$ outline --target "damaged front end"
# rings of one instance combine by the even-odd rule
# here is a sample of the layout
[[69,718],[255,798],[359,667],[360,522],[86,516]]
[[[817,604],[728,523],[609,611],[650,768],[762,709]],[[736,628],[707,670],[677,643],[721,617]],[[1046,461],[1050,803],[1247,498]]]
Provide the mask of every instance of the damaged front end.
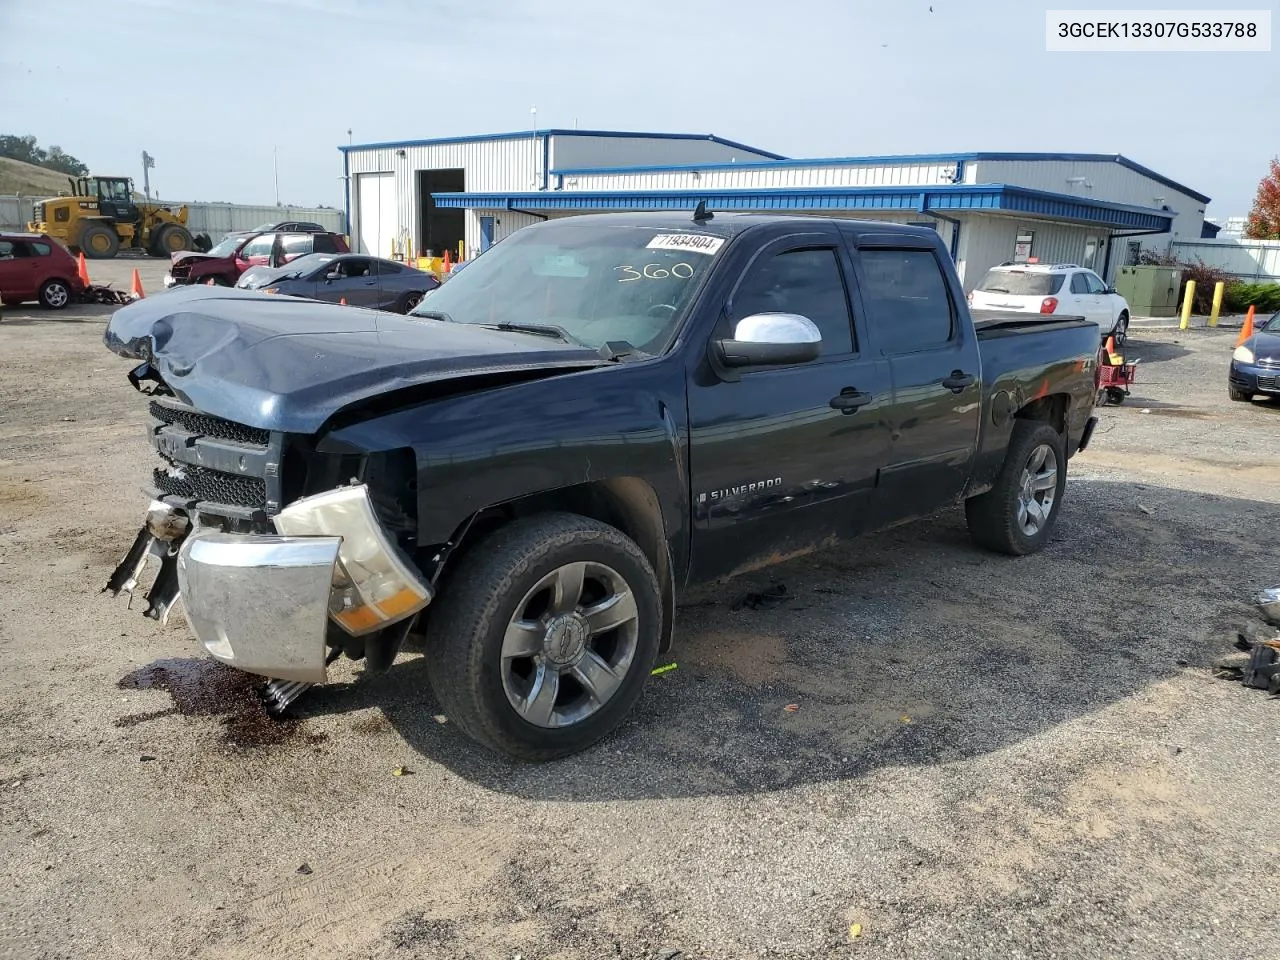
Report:
[[271,519],[276,533],[231,533],[200,527],[182,509],[154,500],[130,551],[110,577],[105,590],[132,593],[149,558],[158,558],[161,566],[147,597],[146,615],[164,622],[177,597],[181,597],[192,630],[213,657],[235,668],[272,679],[267,691],[269,705],[282,710],[311,685],[326,680],[326,666],[348,646],[343,637],[332,638],[330,623],[355,640],[411,620],[433,599],[432,587],[399,551],[376,517],[366,484],[358,484],[299,499]]
[[[198,411],[162,390],[151,392],[151,443],[162,459],[147,490],[152,499],[132,545],[103,590],[133,595],[150,560],[159,566],[146,597],[145,615],[164,624],[180,597],[192,630],[211,655],[236,669],[270,678],[264,692],[268,707],[281,712],[310,686],[326,679],[327,666],[342,653],[365,658],[374,669],[388,666],[418,613],[432,601],[433,589],[397,542],[408,526],[366,480],[367,471],[381,490],[392,473],[378,457],[328,460],[313,452],[300,464],[283,434],[228,421]],[[281,476],[286,460],[294,464],[310,489],[329,488],[306,496],[285,486]],[[131,378],[137,387],[152,379],[143,365]]]

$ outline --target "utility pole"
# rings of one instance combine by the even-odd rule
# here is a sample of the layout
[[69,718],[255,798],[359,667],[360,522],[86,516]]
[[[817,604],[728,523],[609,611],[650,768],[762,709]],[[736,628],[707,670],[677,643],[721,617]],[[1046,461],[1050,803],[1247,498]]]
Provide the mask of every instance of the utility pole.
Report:
[[149,177],[149,170],[155,166],[154,160],[147,151],[143,150],[141,156],[143,169],[144,189],[144,195],[148,201],[150,200]]

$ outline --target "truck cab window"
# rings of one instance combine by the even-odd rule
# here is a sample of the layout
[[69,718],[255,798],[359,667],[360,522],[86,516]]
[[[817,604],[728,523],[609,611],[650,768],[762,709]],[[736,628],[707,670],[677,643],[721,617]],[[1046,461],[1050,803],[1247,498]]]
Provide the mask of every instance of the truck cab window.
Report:
[[864,250],[860,252],[863,296],[879,339],[886,353],[908,353],[940,346],[950,342],[953,332],[953,310],[941,267],[934,253],[928,250]]
[[736,321],[757,313],[791,313],[806,317],[818,326],[822,336],[821,356],[851,354],[854,349],[851,314],[836,251],[830,248],[817,248],[785,251],[752,264],[732,299],[731,321]]

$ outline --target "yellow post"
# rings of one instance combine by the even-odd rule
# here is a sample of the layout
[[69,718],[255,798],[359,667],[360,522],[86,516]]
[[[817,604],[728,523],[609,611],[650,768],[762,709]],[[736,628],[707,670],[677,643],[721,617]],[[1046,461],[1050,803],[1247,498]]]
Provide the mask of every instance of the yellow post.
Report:
[[465,252],[465,241],[460,240],[458,244],[457,257],[459,262],[465,259],[464,250]]
[[1209,327],[1216,327],[1221,309],[1225,288],[1225,282],[1219,281],[1215,285],[1212,307],[1209,322]]
[[1180,329],[1187,329],[1189,326],[1196,285],[1195,280],[1191,280],[1186,283],[1181,315]]

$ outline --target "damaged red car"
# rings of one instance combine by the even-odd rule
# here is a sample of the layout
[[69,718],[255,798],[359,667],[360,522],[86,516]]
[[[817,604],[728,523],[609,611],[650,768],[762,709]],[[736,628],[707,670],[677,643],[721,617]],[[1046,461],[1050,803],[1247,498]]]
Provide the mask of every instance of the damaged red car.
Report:
[[229,235],[206,253],[186,251],[173,254],[171,266],[163,281],[166,287],[189,284],[210,284],[222,286],[234,286],[242,273],[253,266],[278,267],[299,257],[314,253],[350,253],[345,237],[334,233],[306,233],[252,232]]

